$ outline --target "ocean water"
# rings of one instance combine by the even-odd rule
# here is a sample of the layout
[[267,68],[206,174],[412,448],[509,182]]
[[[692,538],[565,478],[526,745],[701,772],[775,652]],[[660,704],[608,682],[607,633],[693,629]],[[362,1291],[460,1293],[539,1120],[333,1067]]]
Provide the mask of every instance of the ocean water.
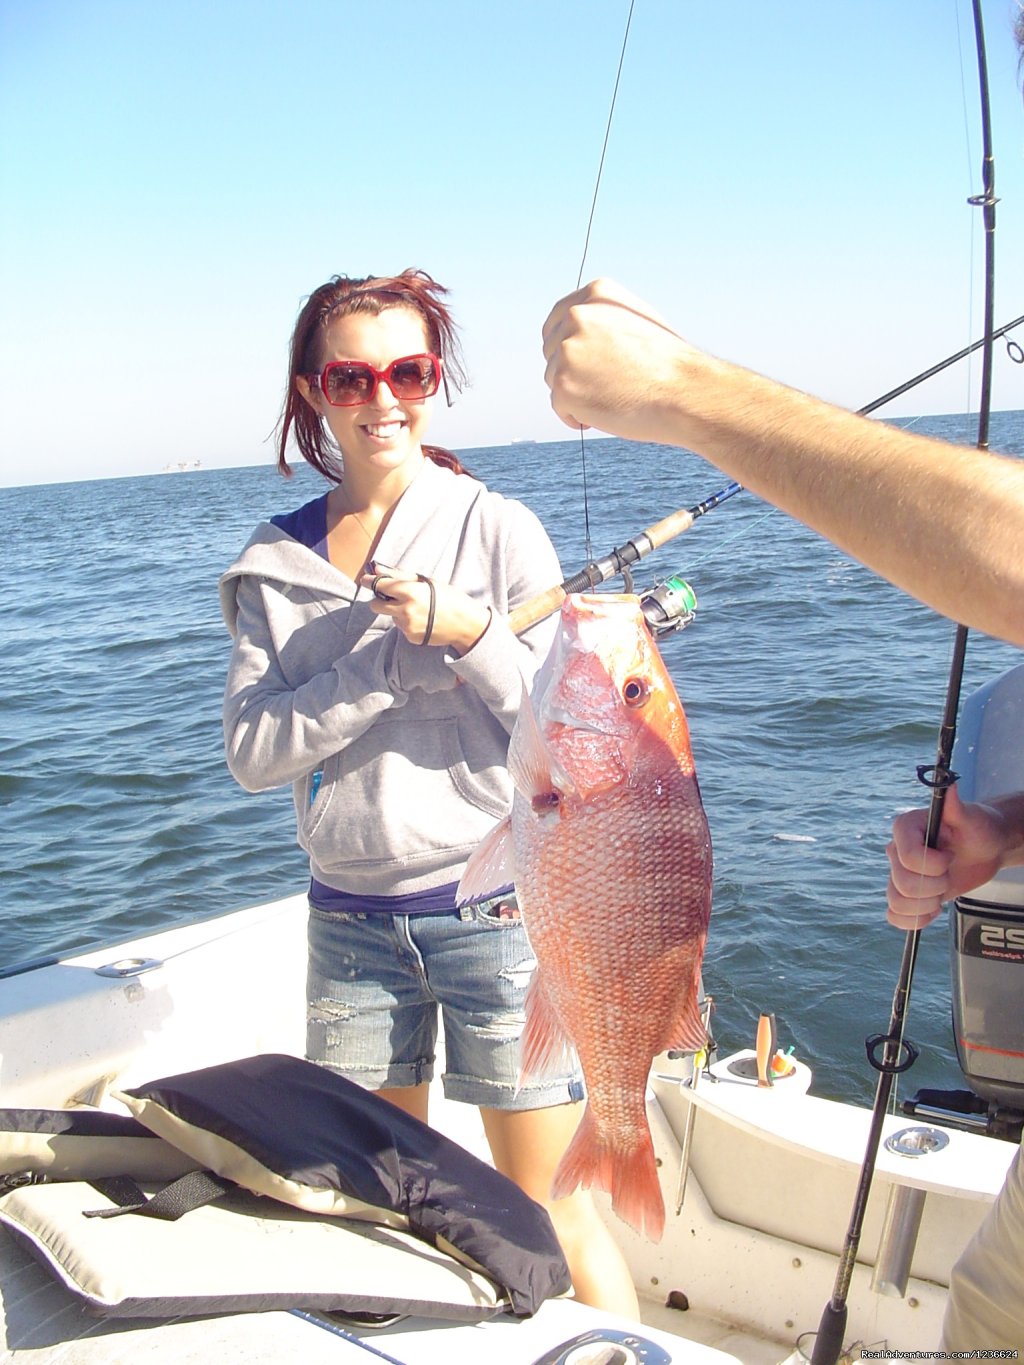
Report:
[[[229,642],[218,608],[217,580],[258,521],[314,497],[325,485],[305,467],[287,484],[269,467],[256,467],[0,490],[0,517],[5,528],[2,580],[3,687],[0,696],[0,869],[4,891],[0,935],[0,968],[301,891],[307,871],[294,839],[289,791],[250,796],[234,784],[223,763],[220,706]],[[716,855],[715,900],[705,966],[706,985],[716,1002],[715,1032],[724,1049],[752,1045],[759,1012],[775,1011],[780,1041],[815,1068],[817,1093],[869,1102],[875,1088],[862,1039],[887,1027],[903,937],[884,923],[885,847],[893,814],[927,800],[914,771],[934,760],[954,628],[785,516],[742,492],[636,568],[639,587],[677,571],[692,583],[700,603],[696,620],[663,647],[686,707]],[[659,447],[592,439],[586,457],[592,546],[599,556],[677,508],[695,504],[728,482],[696,455]],[[579,441],[463,450],[464,463],[488,484],[533,506],[549,530],[568,574],[586,562]],[[902,1086],[960,1084],[949,1028],[949,943],[938,924],[923,936],[906,1030],[923,1052]],[[1020,651],[981,636],[970,636],[964,695],[1020,661]],[[993,415],[991,448],[1024,455],[1024,411]],[[916,429],[969,444],[975,436],[970,418],[932,417],[914,422]]]

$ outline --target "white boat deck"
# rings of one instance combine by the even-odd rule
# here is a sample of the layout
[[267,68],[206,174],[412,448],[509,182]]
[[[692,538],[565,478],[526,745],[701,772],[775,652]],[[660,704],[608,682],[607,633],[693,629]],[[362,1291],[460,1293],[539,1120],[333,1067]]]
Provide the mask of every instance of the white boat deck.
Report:
[[[719,1082],[700,1082],[695,1095],[657,1059],[649,1111],[668,1213],[665,1237],[656,1246],[634,1235],[597,1200],[627,1258],[641,1299],[643,1323],[675,1364],[779,1365],[814,1330],[830,1293],[863,1151],[868,1111],[809,1097],[806,1067],[768,1091],[734,1079],[718,1064]],[[85,1102],[118,1109],[108,1092],[225,1059],[268,1052],[302,1053],[306,902],[298,896],[217,919],[196,922],[0,981],[0,1091],[3,1105],[58,1108]],[[128,1360],[230,1362],[390,1360],[410,1365],[436,1361],[531,1365],[555,1345],[599,1323],[629,1328],[570,1301],[547,1302],[534,1319],[454,1326],[412,1319],[369,1335],[293,1311],[156,1322],[98,1320],[0,1229],[0,1359],[27,1365],[109,1365]],[[935,1348],[950,1266],[982,1217],[1013,1153],[1012,1145],[950,1131],[943,1150],[918,1159],[881,1154],[850,1293],[851,1339],[908,1350]],[[927,1204],[905,1298],[875,1295],[869,1285],[889,1185],[909,1185],[927,1191]],[[487,1156],[477,1111],[445,1102],[438,1092],[430,1118],[437,1127],[478,1155]],[[692,1099],[697,1103],[685,1205],[674,1208],[681,1149]],[[99,968],[133,959],[154,959],[139,975],[98,972]],[[891,1118],[885,1128],[911,1126]]]
[[442,1358],[450,1365],[480,1365],[520,1365],[543,1355],[552,1345],[600,1327],[640,1333],[662,1345],[675,1365],[775,1365],[789,1353],[784,1343],[773,1343],[694,1313],[680,1313],[647,1298],[643,1303],[643,1327],[566,1301],[549,1301],[532,1320],[500,1319],[468,1326],[411,1318],[381,1330],[360,1329],[322,1314],[284,1311],[151,1321],[96,1317],[4,1230],[0,1230],[0,1360],[20,1361],[27,1365],[118,1365],[143,1358],[148,1362],[274,1362],[299,1356],[307,1363],[370,1360],[360,1343],[406,1365],[419,1365]]
[[[500,1320],[470,1325],[452,1325],[411,1318],[388,1329],[369,1331],[330,1321],[322,1315],[283,1311],[155,1321],[96,1318],[8,1235],[0,1229],[0,1360],[33,1365],[133,1365],[141,1359],[156,1365],[250,1365],[278,1365],[282,1361],[301,1358],[303,1365],[371,1364],[373,1358],[359,1343],[373,1347],[384,1359],[412,1365],[444,1360],[446,1365],[528,1365],[555,1345],[599,1326],[631,1331],[637,1326],[567,1301],[549,1301],[532,1320]],[[682,1314],[645,1299],[641,1332],[663,1346],[674,1365],[775,1365],[790,1353],[783,1344],[769,1342],[692,1313]]]
[[[794,1072],[766,1089],[733,1073],[727,1058],[711,1067],[714,1082],[703,1081],[688,1095],[700,1110],[728,1117],[736,1127],[774,1145],[848,1171],[859,1171],[865,1155],[871,1112],[807,1094],[812,1073],[797,1061]],[[887,1146],[887,1140],[895,1134],[913,1130],[934,1132],[935,1127],[891,1113],[883,1119],[882,1134],[875,1166],[875,1179],[960,1198],[992,1201],[1001,1186],[1016,1147],[1008,1142],[998,1143],[977,1134],[944,1128],[941,1149],[920,1151],[915,1155],[901,1155]],[[731,1059],[753,1058],[753,1052],[745,1051]]]

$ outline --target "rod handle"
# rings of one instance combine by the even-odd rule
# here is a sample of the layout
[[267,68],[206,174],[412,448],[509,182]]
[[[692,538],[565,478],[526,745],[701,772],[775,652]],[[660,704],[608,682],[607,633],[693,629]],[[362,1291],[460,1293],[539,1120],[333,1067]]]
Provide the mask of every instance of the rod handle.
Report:
[[519,635],[541,620],[559,610],[567,595],[562,585],[555,585],[527,601],[509,613],[507,620],[510,628],[515,635]]
[[688,530],[696,518],[691,509],[680,509],[645,530],[642,535],[648,539],[652,550],[658,548],[672,539]]
[[816,1336],[811,1358],[811,1365],[836,1365],[841,1355],[847,1322],[847,1307],[845,1302],[837,1309],[831,1300],[824,1309]]

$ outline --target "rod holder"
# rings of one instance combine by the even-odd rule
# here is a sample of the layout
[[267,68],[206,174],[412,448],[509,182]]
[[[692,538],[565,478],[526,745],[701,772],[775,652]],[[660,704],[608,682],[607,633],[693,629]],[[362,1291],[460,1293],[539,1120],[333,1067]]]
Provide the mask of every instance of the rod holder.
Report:
[[[926,1197],[924,1190],[903,1185],[893,1185],[890,1191],[871,1283],[874,1292],[891,1297],[904,1298],[917,1240]],[[943,1149],[948,1143],[948,1136],[936,1128],[920,1126],[902,1129],[890,1135],[884,1144],[889,1151],[906,1158],[926,1158],[930,1153]]]
[[902,1185],[891,1187],[877,1255],[870,1286],[874,1292],[890,1297],[902,1299],[905,1295],[926,1197],[923,1190]]

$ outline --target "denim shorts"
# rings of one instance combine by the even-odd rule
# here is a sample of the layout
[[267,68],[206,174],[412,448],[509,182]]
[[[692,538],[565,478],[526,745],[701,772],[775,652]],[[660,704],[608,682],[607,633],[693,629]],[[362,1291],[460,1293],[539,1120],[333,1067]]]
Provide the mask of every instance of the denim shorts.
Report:
[[445,1042],[444,1095],[450,1099],[502,1110],[532,1110],[583,1099],[584,1091],[580,1070],[518,1088],[519,1041],[523,1027],[525,992],[536,963],[521,918],[499,918],[496,899],[460,913],[415,915],[310,910],[306,1056],[369,1089],[413,1086],[433,1079],[439,1006]]

